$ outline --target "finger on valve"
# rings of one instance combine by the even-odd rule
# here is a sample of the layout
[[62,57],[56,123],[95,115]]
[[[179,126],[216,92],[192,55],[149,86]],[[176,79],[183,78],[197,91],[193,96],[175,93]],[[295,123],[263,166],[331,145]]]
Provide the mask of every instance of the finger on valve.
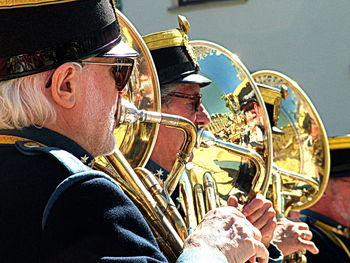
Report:
[[272,240],[277,223],[276,213],[272,205],[271,201],[267,200],[263,195],[257,194],[255,198],[243,208],[243,213],[252,224],[261,231],[262,235],[262,242],[268,247],[271,240]]
[[244,216],[243,214],[233,207],[221,207],[208,212],[196,229],[187,239],[184,244],[184,249],[194,248],[197,247],[220,251],[225,256],[229,263],[243,263],[255,257],[260,259],[260,262],[267,262],[268,252],[264,246],[260,241],[261,237],[260,231],[253,226]]

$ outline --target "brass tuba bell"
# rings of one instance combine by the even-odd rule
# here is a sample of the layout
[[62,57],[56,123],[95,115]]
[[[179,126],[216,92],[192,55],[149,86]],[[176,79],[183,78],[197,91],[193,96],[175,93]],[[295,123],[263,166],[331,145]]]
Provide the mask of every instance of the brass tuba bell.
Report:
[[[191,165],[187,166],[187,175],[183,175],[181,183],[182,206],[187,216],[186,221],[191,229],[195,228],[206,212],[213,208],[226,205],[226,201],[230,195],[236,195],[243,204],[258,193],[266,194],[272,162],[272,139],[270,126],[265,107],[260,93],[246,68],[236,55],[224,48],[214,43],[206,41],[191,41],[200,69],[200,73],[212,80],[212,84],[201,89],[203,105],[210,115],[212,122],[199,131],[197,147],[193,152],[194,156]],[[256,107],[249,111],[248,107]],[[254,109],[256,114],[250,114]],[[193,209],[191,202],[195,204]],[[196,215],[195,221],[192,216]]]
[[[277,213],[281,215],[286,215],[292,210],[299,210],[307,208],[316,203],[322,195],[326,187],[328,181],[330,165],[330,157],[327,135],[321,119],[311,101],[298,84],[287,76],[276,71],[262,70],[252,74],[253,78],[259,84],[268,86],[260,86],[266,102],[273,105],[276,110],[274,110],[273,125],[281,131],[273,134],[273,147],[274,161],[272,191],[272,199]],[[271,101],[271,90],[276,89],[284,94],[278,100]]]

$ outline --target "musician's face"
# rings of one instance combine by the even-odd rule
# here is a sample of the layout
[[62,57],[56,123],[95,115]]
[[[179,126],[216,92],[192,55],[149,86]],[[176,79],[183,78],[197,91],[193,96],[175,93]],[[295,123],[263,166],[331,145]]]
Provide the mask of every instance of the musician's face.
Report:
[[[120,91],[116,87],[114,77],[112,73],[112,66],[88,65],[84,68],[87,77],[82,80],[84,86],[86,87],[84,96],[85,100],[83,103],[87,106],[83,115],[85,119],[81,121],[85,123],[80,132],[86,132],[85,136],[86,144],[90,153],[95,156],[111,153],[115,147],[115,139],[113,135],[113,131],[116,127],[115,115],[116,115],[118,99],[120,95]],[[113,58],[94,58],[93,61],[102,62],[114,62]]]
[[[171,96],[171,101],[169,105],[162,105],[162,112],[170,114],[178,115],[186,118],[193,122],[197,126],[204,126],[210,124],[210,118],[208,113],[202,104],[196,107],[196,101],[192,99],[173,96]],[[161,165],[167,170],[171,169],[172,165],[176,158],[176,154],[177,154],[182,144],[184,139],[183,134],[180,130],[172,128],[168,128],[161,124],[159,131],[155,151],[159,151],[162,152],[163,159],[168,160],[166,165]],[[195,97],[200,94],[200,86],[197,84],[176,84],[177,86],[176,92],[179,93],[189,95]]]
[[260,122],[261,114],[261,110],[257,103],[253,101],[250,101],[244,106],[243,110],[244,112],[248,123],[250,123],[254,121],[258,122],[257,123],[258,125],[261,121]]
[[332,194],[331,202],[335,209],[336,209],[337,215],[336,221],[348,227],[350,227],[350,204],[348,201],[348,195],[350,191],[350,175],[349,173],[349,177],[345,177],[333,178],[330,179],[330,182]]

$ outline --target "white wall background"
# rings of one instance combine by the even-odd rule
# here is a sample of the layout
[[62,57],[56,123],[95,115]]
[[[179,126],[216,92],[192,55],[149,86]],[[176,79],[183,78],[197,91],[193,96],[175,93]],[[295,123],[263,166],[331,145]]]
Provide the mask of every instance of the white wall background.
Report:
[[186,16],[191,25],[190,39],[206,39],[222,45],[237,54],[249,70],[271,69],[281,72],[298,82],[311,99],[319,113],[327,130],[328,136],[350,133],[350,0],[295,0],[291,1],[271,0],[239,0],[223,3],[204,5],[195,8],[169,9],[172,5],[172,0],[123,0],[123,12],[129,19],[142,35],[178,27],[177,15],[181,14]]

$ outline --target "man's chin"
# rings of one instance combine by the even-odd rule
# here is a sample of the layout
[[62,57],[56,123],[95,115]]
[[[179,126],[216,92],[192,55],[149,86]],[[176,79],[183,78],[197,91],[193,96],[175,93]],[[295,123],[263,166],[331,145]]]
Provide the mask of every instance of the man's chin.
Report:
[[111,138],[111,141],[105,145],[102,149],[100,154],[99,155],[105,156],[110,155],[114,153],[116,151],[117,147],[114,137],[114,135],[112,140]]

